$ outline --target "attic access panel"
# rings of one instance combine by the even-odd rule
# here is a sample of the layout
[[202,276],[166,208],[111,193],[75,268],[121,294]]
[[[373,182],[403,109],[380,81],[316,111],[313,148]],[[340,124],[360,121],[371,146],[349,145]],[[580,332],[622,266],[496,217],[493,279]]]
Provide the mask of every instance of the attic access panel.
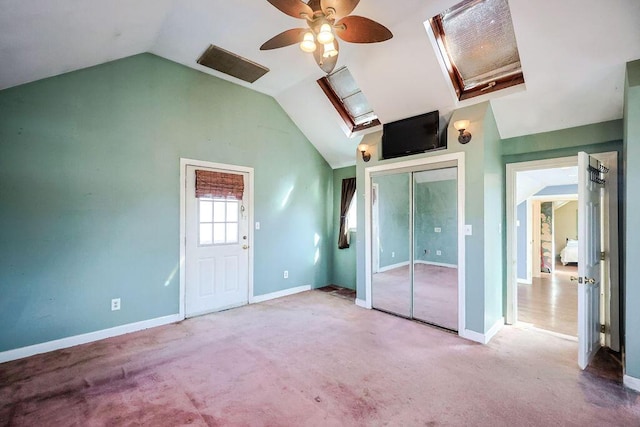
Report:
[[207,67],[237,78],[252,84],[270,70],[268,68],[240,56],[234,53],[214,45],[210,45],[197,61],[197,63]]
[[435,36],[437,43],[459,101],[525,83],[524,80],[509,7],[507,0],[466,0],[437,15],[430,19],[430,24]]

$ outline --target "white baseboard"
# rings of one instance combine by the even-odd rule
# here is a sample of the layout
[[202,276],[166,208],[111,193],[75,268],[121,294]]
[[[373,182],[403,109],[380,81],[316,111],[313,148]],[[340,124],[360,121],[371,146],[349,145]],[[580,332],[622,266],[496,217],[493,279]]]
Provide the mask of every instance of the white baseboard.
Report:
[[623,380],[623,385],[633,390],[640,392],[640,379],[628,375],[624,375]]
[[29,346],[11,350],[0,352],[0,363],[11,361],[39,354],[92,342],[104,339],[126,334],[181,321],[183,318],[178,314],[157,318],[123,325],[98,331],[87,333]]
[[382,267],[379,267],[378,272],[384,272],[398,268],[409,265],[409,261],[405,261],[407,262],[403,262],[395,264]]
[[371,308],[368,303],[364,300],[360,299],[356,299],[355,302],[355,304],[359,307],[367,309],[371,309]]
[[271,293],[252,297],[249,303],[258,303],[295,294],[311,290],[311,285],[305,285],[297,287]]
[[466,329],[463,331],[459,332],[459,336],[482,344],[488,344],[491,339],[495,336],[504,325],[504,318],[499,318],[494,324],[487,332],[483,334],[470,330]]
[[483,344],[485,344],[485,335],[471,330],[465,329],[466,330],[459,331],[459,336],[466,339]]
[[504,317],[500,317],[494,324],[485,334],[486,341],[485,344],[487,343],[504,327],[505,321]]
[[423,260],[415,260],[415,263],[420,264],[430,265],[443,267],[452,268],[456,268],[457,270],[457,265],[453,264],[435,262]]

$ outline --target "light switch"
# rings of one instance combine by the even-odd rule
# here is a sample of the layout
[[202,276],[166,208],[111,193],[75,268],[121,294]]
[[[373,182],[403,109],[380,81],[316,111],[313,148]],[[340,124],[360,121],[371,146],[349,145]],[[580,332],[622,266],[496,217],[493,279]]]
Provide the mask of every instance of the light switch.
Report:
[[255,224],[255,228],[256,230],[260,230],[260,222],[256,222]]
[[472,235],[472,225],[465,225],[465,235],[469,235],[468,236]]

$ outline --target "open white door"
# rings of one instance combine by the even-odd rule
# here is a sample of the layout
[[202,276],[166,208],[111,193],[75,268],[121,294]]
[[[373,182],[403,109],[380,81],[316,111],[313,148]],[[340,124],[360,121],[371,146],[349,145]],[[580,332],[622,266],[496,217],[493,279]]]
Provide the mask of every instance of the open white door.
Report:
[[581,151],[578,155],[578,176],[579,180],[578,197],[578,317],[578,336],[579,346],[578,363],[581,369],[586,368],[600,347],[600,290],[601,274],[600,270],[601,232],[601,196],[604,186],[603,174],[600,170],[600,162]]

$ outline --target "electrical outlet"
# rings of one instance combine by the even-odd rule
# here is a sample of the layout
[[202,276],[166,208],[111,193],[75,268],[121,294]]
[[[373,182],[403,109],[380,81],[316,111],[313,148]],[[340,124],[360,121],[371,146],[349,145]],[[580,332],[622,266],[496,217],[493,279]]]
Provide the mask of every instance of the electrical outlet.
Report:
[[395,252],[392,252],[391,257],[394,258],[395,256]]
[[114,311],[120,310],[121,306],[121,300],[120,298],[116,298],[111,300],[111,310]]
[[441,227],[435,227],[434,230],[435,233],[441,233]]
[[436,253],[437,256],[441,256],[442,254],[441,250],[437,250]]
[[283,274],[284,279],[288,279],[289,275],[288,271],[286,269]]

